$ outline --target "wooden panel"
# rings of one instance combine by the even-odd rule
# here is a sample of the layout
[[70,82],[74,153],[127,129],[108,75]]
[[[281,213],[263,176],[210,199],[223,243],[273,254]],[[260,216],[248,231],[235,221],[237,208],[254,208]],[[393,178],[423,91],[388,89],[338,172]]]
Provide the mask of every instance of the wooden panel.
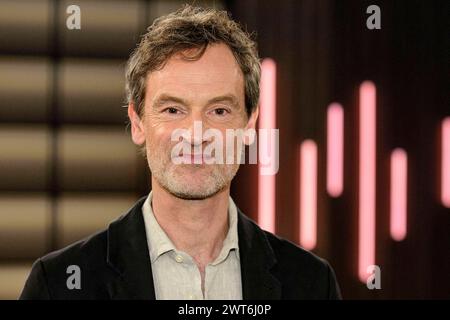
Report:
[[14,195],[0,195],[0,259],[28,258],[33,259],[43,255],[47,253],[49,249],[49,243],[51,219],[51,207],[49,198],[43,194],[16,194]]
[[58,108],[61,122],[76,123],[113,123],[124,124],[127,118],[126,113],[126,109],[122,107],[124,100],[124,62],[120,60],[100,60],[84,59],[72,60],[64,60],[58,68]]
[[49,101],[52,88],[52,81],[51,67],[49,59],[43,58],[19,58],[11,56],[1,56],[0,61],[0,121],[6,121],[10,122],[15,121],[19,122],[30,121],[36,122],[41,121],[46,121],[48,118]]
[[53,33],[49,33],[50,27],[53,26],[52,14],[53,10],[53,2],[46,0],[24,0],[20,1],[14,0],[2,0],[0,3],[0,52],[17,53],[47,53],[49,50],[49,43]]
[[119,127],[98,128],[75,126],[66,126],[59,131],[58,138],[58,184],[61,190],[70,191],[81,191],[96,190],[100,191],[127,190],[134,190],[138,174],[143,174],[138,171],[138,161],[139,157],[137,150],[130,137],[123,128]]
[[30,190],[41,191],[48,187],[49,173],[49,162],[51,149],[49,129],[43,126],[28,126],[0,125],[0,189],[7,190]]
[[88,1],[82,0],[76,2],[81,11],[81,30],[69,30],[66,25],[66,20],[69,15],[66,12],[68,5],[76,4],[68,0],[59,2],[58,12],[59,22],[58,20],[59,39],[61,54],[72,56],[76,55],[89,56],[106,56],[125,57],[130,53],[138,39],[139,34],[143,28],[144,7],[142,1],[115,1],[93,0]]
[[57,246],[60,248],[92,234],[105,228],[118,217],[126,212],[134,203],[138,199],[134,195],[126,194],[64,194],[57,200]]
[[14,300],[18,299],[21,293],[26,280],[31,269],[32,263],[28,263],[6,264],[0,264],[0,300]]

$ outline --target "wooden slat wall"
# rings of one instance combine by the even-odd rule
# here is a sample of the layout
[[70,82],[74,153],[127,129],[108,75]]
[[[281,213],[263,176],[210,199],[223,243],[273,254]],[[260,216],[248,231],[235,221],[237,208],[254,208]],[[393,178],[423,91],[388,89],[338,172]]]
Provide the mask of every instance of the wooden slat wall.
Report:
[[[17,299],[32,263],[36,258],[100,230],[126,211],[139,198],[150,191],[150,179],[147,164],[131,141],[124,104],[124,69],[127,58],[152,20],[181,6],[184,1],[110,0],[80,0],[75,3],[81,7],[81,30],[66,29],[67,7],[73,1],[41,0],[20,1],[0,0],[0,299]],[[221,1],[199,1],[198,4],[222,7]]]

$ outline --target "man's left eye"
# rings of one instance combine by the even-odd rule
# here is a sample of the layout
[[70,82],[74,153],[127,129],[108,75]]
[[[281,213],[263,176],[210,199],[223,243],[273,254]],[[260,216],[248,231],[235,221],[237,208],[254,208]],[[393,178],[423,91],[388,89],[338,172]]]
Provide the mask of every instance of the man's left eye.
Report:
[[213,110],[215,111],[213,112],[217,115],[221,115],[219,116],[226,115],[228,112],[228,110],[224,108],[217,108]]
[[179,110],[173,107],[168,107],[170,108],[166,108],[165,111],[171,114],[176,114],[180,111]]

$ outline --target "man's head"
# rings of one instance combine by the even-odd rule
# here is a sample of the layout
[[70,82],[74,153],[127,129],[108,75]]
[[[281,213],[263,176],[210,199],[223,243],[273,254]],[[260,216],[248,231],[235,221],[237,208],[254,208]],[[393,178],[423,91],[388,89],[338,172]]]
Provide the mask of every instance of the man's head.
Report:
[[[211,196],[228,187],[239,167],[239,163],[229,164],[174,164],[171,158],[171,151],[176,143],[170,138],[176,129],[188,129],[192,134],[195,121],[201,121],[203,129],[215,129],[221,132],[224,138],[226,129],[254,129],[258,113],[260,66],[255,44],[236,22],[232,21],[224,11],[186,6],[176,12],[160,18],[154,22],[128,61],[126,73],[126,88],[128,103],[128,114],[130,119],[134,143],[141,146],[146,157],[154,180],[166,190],[175,196],[186,199],[203,199]],[[184,137],[184,143],[189,144],[189,150],[199,147],[203,151],[212,141],[206,137]]]

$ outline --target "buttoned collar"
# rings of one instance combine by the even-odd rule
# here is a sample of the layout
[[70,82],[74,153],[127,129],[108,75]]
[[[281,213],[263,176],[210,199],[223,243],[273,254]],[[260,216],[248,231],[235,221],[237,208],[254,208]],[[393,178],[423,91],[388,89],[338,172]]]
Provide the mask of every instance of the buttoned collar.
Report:
[[[147,240],[151,262],[154,263],[161,255],[172,252],[174,257],[181,253],[175,246],[164,230],[160,226],[155,217],[152,208],[152,191],[151,191],[142,206],[142,212],[144,219]],[[225,260],[232,250],[236,250],[237,256],[239,259],[239,252],[237,222],[237,208],[231,197],[229,197],[228,216],[229,226],[226,238],[224,239],[222,248],[218,256],[210,265],[215,265],[219,264]]]

